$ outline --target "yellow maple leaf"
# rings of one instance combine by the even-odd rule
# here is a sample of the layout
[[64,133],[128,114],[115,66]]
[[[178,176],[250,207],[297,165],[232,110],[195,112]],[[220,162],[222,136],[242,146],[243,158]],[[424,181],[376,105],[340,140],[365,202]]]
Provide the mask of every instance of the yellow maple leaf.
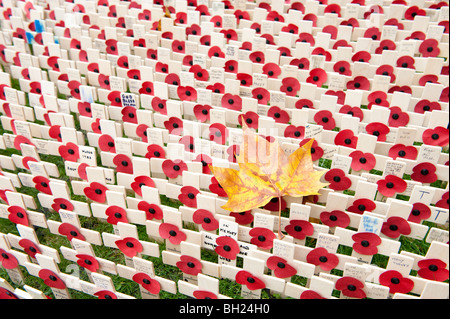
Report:
[[[239,165],[239,170],[219,167],[211,167],[212,172],[228,196],[228,202],[221,208],[235,212],[241,212],[264,206],[273,198],[278,198],[280,203],[279,218],[281,218],[281,197],[285,196],[298,197],[319,195],[319,190],[328,185],[320,180],[325,171],[315,171],[311,155],[312,139],[289,156],[282,149],[277,140],[270,142],[257,134],[247,127],[243,120],[243,141],[240,148],[240,154],[236,158]],[[279,224],[279,236],[281,236],[280,223]]]

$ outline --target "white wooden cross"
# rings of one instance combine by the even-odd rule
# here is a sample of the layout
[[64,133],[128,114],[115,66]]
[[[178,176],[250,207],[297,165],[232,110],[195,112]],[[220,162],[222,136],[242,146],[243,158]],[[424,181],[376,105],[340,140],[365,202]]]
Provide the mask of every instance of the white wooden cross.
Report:
[[197,285],[186,281],[178,281],[178,291],[183,294],[193,298],[200,299],[231,299],[231,298],[219,293],[219,279],[200,273],[197,277]]
[[[352,237],[356,234],[363,233],[369,233],[374,235],[379,236],[383,222],[383,219],[379,217],[375,214],[370,214],[366,212],[362,217],[360,224],[358,228],[358,233],[351,230],[341,228],[337,228],[334,234],[340,238],[340,244],[345,246],[349,246],[353,247],[356,242]],[[388,255],[393,252],[398,252],[402,243],[389,239],[383,238],[380,243],[377,247],[377,254]],[[372,259],[372,255],[365,255],[357,252],[353,249],[352,256],[358,257],[358,262],[370,263]],[[365,240],[361,240],[360,243],[362,247],[367,248],[367,244],[371,243]]]
[[79,280],[79,290],[85,293],[90,295],[95,296],[100,299],[136,299],[133,297],[120,292],[116,291],[112,278],[109,276],[98,273],[92,273],[91,275],[93,283]]
[[173,281],[156,275],[153,263],[150,261],[134,256],[132,260],[135,267],[131,267],[123,265],[117,265],[118,274],[122,277],[137,282],[139,285],[141,295],[143,299],[159,299],[159,294],[160,290],[164,290],[173,294],[177,293],[176,283]]
[[[234,266],[223,264],[221,267],[221,278],[226,278],[236,282],[238,276],[243,281],[239,282],[242,284],[241,296],[245,299],[259,299],[261,296],[261,292],[263,288],[270,289],[280,293],[284,292],[285,284],[285,280],[264,274],[265,262],[263,260],[247,256],[244,259],[243,269]],[[262,286],[258,285],[262,282]]]
[[24,285],[24,276],[21,270],[18,266],[23,265],[27,262],[29,262],[29,258],[27,254],[11,249],[11,246],[9,242],[6,234],[0,233],[0,254],[2,262],[1,263],[1,267],[5,269],[13,283],[20,285]]
[[120,247],[123,243],[126,247],[131,248],[129,252],[124,252],[126,265],[133,266],[133,261],[132,257],[137,256],[146,255],[156,257],[160,257],[159,248],[158,244],[145,241],[140,241],[139,238],[136,225],[119,222],[117,225],[118,233],[117,235],[104,232],[102,235],[104,245],[108,247],[122,249],[118,247]]

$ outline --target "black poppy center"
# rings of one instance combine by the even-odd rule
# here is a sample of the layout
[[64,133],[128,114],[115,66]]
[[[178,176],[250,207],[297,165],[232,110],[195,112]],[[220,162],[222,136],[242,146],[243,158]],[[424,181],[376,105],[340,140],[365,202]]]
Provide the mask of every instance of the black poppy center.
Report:
[[369,241],[365,240],[364,239],[361,243],[362,246],[364,247],[368,247],[370,245]]
[[392,189],[394,186],[395,185],[391,182],[388,182],[386,185],[387,188]]
[[264,242],[266,240],[265,236],[261,235],[259,235],[258,238],[259,241]]
[[173,230],[170,230],[169,233],[169,235],[173,237],[177,235],[177,232]]

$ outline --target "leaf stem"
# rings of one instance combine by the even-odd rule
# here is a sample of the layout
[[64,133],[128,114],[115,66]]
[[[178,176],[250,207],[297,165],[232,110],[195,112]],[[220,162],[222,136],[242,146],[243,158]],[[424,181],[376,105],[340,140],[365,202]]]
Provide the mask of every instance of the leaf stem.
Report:
[[281,232],[281,206],[282,208],[281,196],[278,196],[279,207],[278,224],[278,239],[281,240],[285,237],[284,236]]

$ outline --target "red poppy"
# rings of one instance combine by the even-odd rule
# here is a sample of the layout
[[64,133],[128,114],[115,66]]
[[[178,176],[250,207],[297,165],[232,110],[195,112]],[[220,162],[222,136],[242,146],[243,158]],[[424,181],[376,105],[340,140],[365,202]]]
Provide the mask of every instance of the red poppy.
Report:
[[333,66],[333,70],[338,73],[342,75],[351,76],[352,74],[350,63],[347,61],[337,61]]
[[354,62],[362,62],[367,63],[369,62],[371,58],[371,54],[369,52],[365,51],[358,51],[352,56],[351,60]]
[[356,76],[354,79],[348,82],[347,81],[346,87],[347,89],[352,90],[358,89],[363,90],[369,90],[370,88],[370,83],[368,79],[366,77],[362,76]]
[[337,168],[336,168],[329,170],[324,176],[325,180],[330,183],[328,187],[336,191],[341,191],[346,190],[351,187],[352,183],[351,179],[345,176],[345,172],[341,169]]
[[401,108],[395,106],[390,108],[390,116],[388,122],[388,123],[390,127],[401,127],[406,126],[409,122],[409,116],[407,112],[403,112]]
[[68,200],[64,198],[56,198],[53,200],[53,204],[51,206],[55,211],[59,212],[60,209],[71,211],[75,210],[74,209],[74,207],[72,203]]
[[236,283],[243,285],[246,285],[247,289],[251,290],[251,291],[265,288],[266,287],[264,282],[260,279],[249,272],[244,270],[242,270],[236,273],[235,279]]
[[447,280],[449,277],[449,271],[450,270],[446,269],[447,264],[439,259],[425,259],[418,261],[418,267],[420,268],[417,273],[421,277],[427,279],[441,282]]
[[193,101],[197,100],[197,92],[195,89],[195,88],[188,86],[178,86],[177,91],[178,97],[183,101]]
[[292,57],[291,51],[290,49],[286,47],[281,47],[281,46],[276,49],[281,53],[279,54],[283,57]]
[[175,225],[167,223],[162,223],[159,227],[159,234],[162,238],[167,239],[169,239],[170,242],[175,245],[179,245],[182,241],[186,240],[186,234],[184,233]]
[[247,211],[245,212],[232,212],[231,211],[230,216],[235,218],[235,222],[236,222],[240,225],[247,225],[251,223],[253,221],[254,217],[251,211]]
[[169,40],[173,40],[173,33],[169,31],[165,32],[164,31],[161,35],[162,38],[165,39]]
[[137,124],[138,122],[137,116],[136,113],[136,108],[131,106],[127,106],[121,110],[122,117],[122,121],[125,122]]
[[335,268],[339,263],[339,259],[337,255],[328,252],[326,248],[320,247],[319,247],[310,251],[306,257],[306,261],[311,264],[313,264],[320,267],[323,271],[329,271]]
[[311,13],[307,13],[307,14],[303,16],[303,20],[306,21],[312,21],[313,28],[314,27],[318,26],[317,25],[317,16],[315,14]]
[[382,226],[381,233],[390,238],[395,238],[393,239],[400,237],[400,235],[409,235],[411,232],[411,228],[409,224],[404,218],[396,216],[392,216],[385,221]]
[[412,170],[411,179],[422,183],[431,183],[435,182],[438,178],[439,177],[435,174],[436,170],[436,166],[431,163],[427,162],[423,162],[414,166]]
[[404,14],[404,18],[407,20],[414,20],[415,18],[415,16],[425,16],[426,14],[425,10],[421,9],[417,6],[411,6],[406,10]]
[[290,220],[289,224],[285,227],[285,231],[291,236],[297,239],[302,240],[306,238],[307,236],[311,236],[314,232],[314,228],[312,224],[309,222],[305,220]]
[[147,130],[149,127],[148,125],[144,124],[139,124],[136,128],[136,135],[140,137],[141,138],[143,142],[147,143],[148,141],[147,134]]
[[286,201],[282,198],[281,199],[281,203],[277,197],[273,197],[263,208],[266,210],[277,212],[279,211],[281,204],[281,209],[282,211],[286,209],[287,205]]
[[193,35],[197,36],[201,36],[201,30],[200,26],[196,24],[192,24],[192,25],[186,28],[186,36]]
[[374,91],[370,93],[367,98],[369,103],[368,104],[368,109],[371,109],[373,105],[376,105],[385,107],[389,107],[389,103],[387,100],[387,93],[383,91]]
[[104,134],[100,136],[98,140],[98,144],[101,151],[114,153],[116,152],[115,147],[115,142],[113,138],[109,135],[108,134]]
[[402,30],[404,29],[404,25],[401,23],[395,18],[391,18],[391,19],[386,20],[384,24],[386,26],[397,26],[398,30]]
[[194,142],[194,138],[191,136],[182,136],[184,137],[180,138],[179,143],[180,144],[184,145],[184,148],[186,152],[191,152],[192,154],[195,150]]
[[89,186],[84,188],[83,192],[88,198],[95,201],[100,203],[104,203],[106,200],[106,192],[108,188],[102,184],[97,182],[91,182]]
[[295,107],[298,109],[304,109],[302,108],[309,109],[314,109],[313,103],[314,102],[308,99],[300,99],[295,103]]
[[428,129],[423,132],[422,137],[423,143],[427,145],[440,146],[444,147],[445,146],[449,144],[449,130],[444,127],[440,126],[437,127],[433,129]]
[[423,219],[424,220],[430,218],[431,214],[431,210],[429,206],[419,202],[415,202],[417,203],[414,203],[409,216],[408,221],[416,223],[421,223]]
[[215,28],[221,28],[222,26],[223,20],[221,16],[215,16],[211,18],[210,22],[212,22],[213,23]]
[[156,280],[151,278],[148,274],[142,273],[137,273],[133,275],[132,280],[137,283],[139,284],[146,290],[152,294],[156,294],[155,295],[159,293],[161,289],[160,283]]
[[19,224],[29,226],[29,222],[28,217],[26,210],[19,206],[11,206],[7,209],[9,213],[8,218],[12,223]]
[[394,175],[388,175],[383,179],[382,179],[378,181],[377,180],[378,190],[383,196],[390,197],[394,196],[397,193],[402,193],[406,190],[407,186],[407,183],[401,178]]
[[151,104],[154,111],[164,115],[167,115],[167,105],[166,107],[167,100],[160,99],[159,97],[155,96],[152,100]]
[[74,238],[85,241],[85,238],[75,226],[69,223],[62,223],[58,228],[59,235],[60,234],[66,236],[69,241],[70,241]]
[[316,55],[325,56],[325,61],[330,62],[332,58],[331,53],[327,51],[323,48],[319,47],[316,47],[316,48],[312,50],[311,55]]
[[378,253],[378,249],[377,246],[381,244],[381,240],[379,236],[373,233],[367,232],[362,232],[351,235],[354,242],[352,246],[354,251],[360,254],[367,255],[374,255]]
[[301,32],[299,35],[297,41],[296,39],[296,43],[298,42],[309,43],[312,47],[315,46],[315,38],[309,33],[305,32]]
[[436,39],[427,39],[423,41],[419,47],[419,51],[422,55],[424,57],[435,57],[439,56],[440,52],[439,43]]
[[266,264],[269,269],[271,269],[273,274],[278,278],[288,278],[293,276],[296,275],[297,271],[295,268],[288,264],[286,260],[280,257],[276,256],[272,256],[267,259]]
[[219,144],[224,145],[226,144],[228,137],[228,131],[227,127],[222,124],[218,123],[214,123],[209,126],[209,140]]
[[363,289],[365,288],[364,283],[355,278],[347,276],[338,279],[335,284],[335,289],[341,291],[343,295],[348,297],[361,299],[366,298],[366,294]]
[[86,181],[87,181],[87,177],[86,168],[90,166],[89,165],[85,163],[82,163],[78,165],[77,172],[78,176],[82,179]]
[[379,40],[381,36],[381,31],[376,27],[369,27],[364,33],[364,38],[371,38],[373,40]]
[[335,136],[334,142],[336,145],[345,146],[352,148],[356,148],[357,140],[358,142],[358,137],[354,135],[353,131],[348,129],[346,129],[341,131]]
[[111,106],[122,106],[121,95],[120,97],[121,93],[118,91],[113,91],[109,93],[107,97],[110,102],[111,102]]
[[293,96],[293,97],[297,96],[297,93],[300,89],[300,83],[298,80],[298,79],[291,77],[287,77],[282,80],[282,86],[280,87],[280,91],[286,93],[287,96]]
[[290,64],[289,65],[297,66],[299,69],[303,70],[309,70],[309,65],[310,63],[308,59],[306,58],[302,58],[300,59],[295,59],[291,60]]
[[384,272],[379,276],[379,281],[381,285],[388,287],[391,294],[400,293],[407,293],[412,290],[414,286],[414,282],[410,279],[405,277],[399,272],[395,270],[388,270]]
[[236,77],[236,80],[240,81],[241,86],[248,87],[252,86],[253,83],[253,79],[251,75],[243,73],[238,73]]
[[170,134],[177,135],[182,135],[183,129],[183,121],[180,119],[176,117],[170,117],[169,120],[164,122],[165,129],[166,128],[169,132]]
[[238,62],[234,60],[228,60],[225,64],[224,68],[225,72],[236,74],[238,73]]
[[449,34],[449,22],[448,20],[446,21],[440,21],[438,24],[438,25],[443,26],[444,26],[444,34]]
[[283,26],[281,30],[283,32],[285,32],[293,34],[298,34],[299,31],[299,27],[297,25],[293,24],[289,24],[284,26]]
[[196,80],[201,81],[208,81],[209,77],[209,74],[207,70],[202,68],[200,65],[194,65],[190,68],[189,72],[193,73]]
[[19,264],[17,258],[12,254],[8,253],[3,249],[0,248],[0,263],[4,269],[12,269],[17,268]]
[[122,253],[124,253],[127,257],[131,258],[135,257],[139,253],[143,251],[143,247],[139,240],[135,238],[131,237],[127,237],[122,239],[115,241],[116,246],[120,249]]
[[202,173],[205,174],[210,174],[211,172],[211,171],[209,167],[212,163],[212,159],[207,155],[203,154],[199,154],[196,158],[191,161],[196,162],[201,162],[202,164]]
[[183,41],[178,40],[174,40],[171,47],[173,52],[180,53],[185,53],[185,42]]
[[165,152],[164,148],[159,145],[155,144],[152,144],[147,147],[147,152],[145,156],[145,157],[149,159],[154,158],[165,158]]
[[48,287],[59,289],[65,289],[66,287],[65,283],[63,282],[57,274],[52,271],[48,269],[41,269],[38,273],[39,278],[41,278]]
[[237,40],[238,38],[237,32],[233,29],[226,29],[228,30],[223,29],[219,31],[221,32],[220,33],[224,34],[225,40],[226,38],[227,43],[231,40]]
[[32,82],[31,82],[29,86],[30,86],[30,93],[41,94],[42,90],[41,92],[41,86],[40,82],[34,81]]
[[425,86],[427,82],[428,83],[434,83],[439,84],[439,79],[437,75],[431,74],[427,74],[422,76],[421,76],[419,80],[419,85],[421,86]]
[[268,111],[267,116],[270,117],[274,119],[276,123],[281,123],[285,124],[289,123],[290,119],[290,117],[287,111],[281,109],[277,106],[272,106]]
[[75,162],[79,159],[79,152],[78,145],[70,142],[65,145],[63,145],[59,146],[58,151],[61,156],[66,160],[68,161]]
[[97,299],[109,299],[107,300],[113,299],[117,299],[117,296],[113,293],[107,290],[100,290],[93,294],[99,298]]
[[197,206],[197,201],[196,196],[200,193],[195,187],[189,186],[183,186],[181,189],[181,194],[179,194],[178,199],[181,202],[185,205],[189,207],[196,208]]
[[351,166],[352,170],[357,171],[363,170],[368,171],[372,170],[375,166],[376,164],[376,160],[375,156],[371,153],[363,153],[362,151],[356,150],[349,154],[349,155],[352,159],[352,161]]
[[221,197],[228,197],[227,193],[225,191],[219,183],[215,177],[212,177],[210,187],[209,185],[209,189],[212,193],[216,194]]
[[308,300],[315,299],[327,299],[323,297],[318,293],[312,290],[306,290],[302,292],[299,299],[310,299]]
[[129,174],[133,174],[133,165],[132,161],[129,156],[128,156],[124,154],[118,154],[113,158],[113,162],[116,166],[116,171],[119,172]]
[[249,56],[250,61],[254,63],[265,64],[265,57],[263,52],[260,51],[256,51],[252,53]]
[[117,55],[118,55],[117,42],[118,44],[117,40],[113,39],[109,39],[105,41],[106,47],[106,51],[108,54]]
[[201,299],[199,300],[206,299],[218,299],[217,295],[209,291],[201,290],[195,290],[193,293],[194,298],[197,299]]
[[181,160],[174,160],[176,161],[169,160],[165,160],[162,165],[162,168],[166,176],[173,179],[177,177],[182,175],[183,171],[186,171],[188,168],[186,164]]
[[344,105],[339,109],[339,113],[344,114],[348,114],[352,116],[353,117],[357,117],[362,121],[364,117],[364,114],[360,107],[352,107],[349,105]]
[[180,257],[180,261],[177,262],[176,265],[183,273],[195,276],[202,272],[202,266],[201,261],[193,257],[187,255],[183,255]]
[[337,102],[337,103],[342,105],[344,104],[346,95],[344,91],[339,91],[327,90],[325,93],[325,95],[329,95],[336,96],[338,97]]
[[200,12],[200,16],[209,16],[210,14],[208,8],[208,6],[204,5],[198,5],[195,10],[196,11]]
[[368,134],[373,135],[377,137],[377,141],[381,142],[385,142],[386,140],[386,136],[390,131],[389,127],[386,125],[382,123],[378,122],[372,122],[368,124],[367,124],[365,129]]
[[217,245],[215,248],[215,252],[222,257],[232,260],[235,260],[240,250],[239,248],[239,244],[232,238],[227,236],[221,236],[216,239],[216,243]]
[[141,20],[151,21],[151,11],[146,9],[145,9],[143,11],[138,14],[138,19]]
[[290,126],[286,127],[284,134],[285,137],[298,139],[303,138],[304,138],[305,134],[305,127],[303,126],[299,126],[297,127],[293,125],[288,125]]
[[165,64],[161,62],[157,62],[155,66],[155,70],[156,72],[168,74],[169,73],[169,69],[168,64]]
[[263,74],[265,74],[270,78],[278,78],[281,73],[281,68],[275,63],[268,63],[263,66]]
[[394,160],[398,157],[413,160],[417,159],[418,151],[414,146],[406,146],[402,144],[396,144],[390,148],[388,153],[389,157],[393,158]]
[[99,263],[93,256],[85,254],[77,254],[76,257],[78,258],[77,263],[80,266],[87,269],[92,272],[96,272],[100,267],[100,265]]
[[395,82],[396,78],[395,74],[394,73],[394,67],[390,65],[382,65],[377,68],[376,73],[378,75],[382,75],[391,77],[390,78],[390,83],[391,83]]
[[423,99],[416,103],[416,104],[414,108],[414,112],[421,114],[423,114],[426,112],[431,112],[435,110],[441,110],[441,105],[437,102],[433,102],[427,99]]
[[321,110],[314,115],[314,120],[317,124],[322,126],[325,130],[333,130],[336,126],[336,125],[335,121],[331,112],[327,110]]
[[253,98],[258,100],[258,104],[266,105],[269,103],[270,99],[270,93],[267,89],[263,88],[256,88],[252,90],[252,96]]
[[49,57],[47,61],[48,66],[54,71],[59,71],[59,66],[58,61],[59,57],[55,56],[51,56],[53,57]]
[[92,117],[91,104],[88,102],[78,102],[77,106],[78,110],[78,112],[81,116]]
[[204,230],[209,231],[214,231],[218,229],[219,227],[219,223],[218,221],[210,211],[203,209],[199,209],[194,212],[193,216],[193,220],[195,224],[201,225]]
[[273,246],[273,241],[276,237],[276,235],[269,229],[261,227],[254,227],[256,228],[252,228],[249,232],[249,235],[252,236],[250,243],[255,245],[262,249],[271,249]]
[[225,88],[224,84],[220,83],[215,83],[215,84],[207,86],[206,89],[213,91],[211,92],[214,93],[221,94],[225,93]]
[[35,176],[32,181],[35,183],[35,188],[39,191],[49,195],[52,195],[52,192],[49,185],[50,181],[49,179],[43,176]]
[[383,51],[388,50],[395,50],[396,48],[396,43],[391,40],[387,39],[380,41],[379,47],[376,48],[375,51],[376,54],[382,54]]
[[[311,147],[311,154],[312,160],[313,162],[318,160],[322,157],[324,153],[323,149],[319,146],[317,140],[314,140]],[[309,137],[308,139],[304,139],[300,142],[299,146],[301,147],[306,144],[311,140]]]
[[300,12],[305,13],[305,8],[303,4],[304,3],[299,2],[295,2],[293,3],[292,3],[289,9],[288,8],[288,12],[289,10],[302,11]]
[[222,107],[224,107],[231,110],[237,111],[241,111],[242,107],[242,98],[238,95],[233,95],[229,93],[223,95],[221,102]]
[[315,68],[309,72],[309,76],[306,80],[307,83],[309,83],[317,85],[317,87],[321,87],[327,80],[327,72],[320,68]]
[[335,40],[337,37],[338,30],[336,26],[332,25],[327,25],[323,27],[322,30],[323,33],[327,33],[331,35],[331,39]]
[[320,219],[322,223],[330,227],[339,227],[346,228],[349,224],[350,223],[350,219],[348,215],[344,212],[339,210],[334,210],[330,212],[324,211],[320,214]]
[[60,142],[62,141],[61,132],[60,133],[61,126],[57,125],[52,125],[54,126],[51,126],[48,132],[50,137],[54,139],[55,139]]
[[30,257],[35,258],[36,253],[37,254],[41,254],[41,250],[39,248],[35,243],[28,239],[21,239],[19,242],[19,244]]
[[140,196],[142,196],[142,188],[143,186],[152,187],[154,188],[155,187],[155,183],[154,182],[149,176],[145,176],[141,175],[134,178],[134,180],[130,185],[134,192]]
[[154,220],[152,219],[162,220],[163,218],[163,212],[161,208],[158,205],[154,204],[150,204],[145,201],[141,201],[138,205],[138,210],[145,212],[147,221],[148,220]]

